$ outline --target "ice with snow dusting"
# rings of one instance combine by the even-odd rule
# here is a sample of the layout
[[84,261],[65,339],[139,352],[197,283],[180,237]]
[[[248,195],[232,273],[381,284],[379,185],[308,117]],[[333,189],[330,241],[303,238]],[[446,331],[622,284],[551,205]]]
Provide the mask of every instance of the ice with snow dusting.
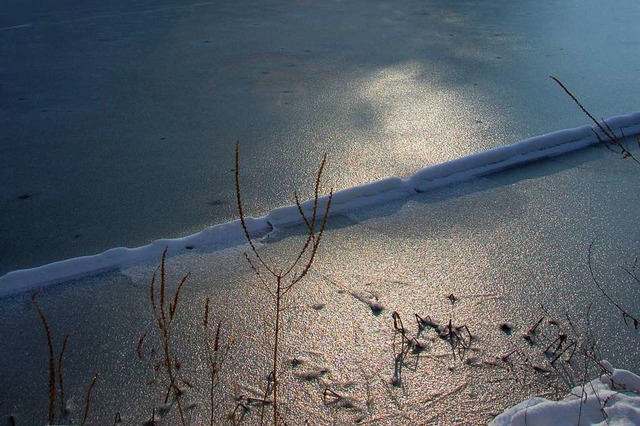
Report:
[[573,426],[594,425],[625,426],[640,425],[640,377],[627,370],[614,368],[608,361],[602,361],[601,364],[608,372],[601,377],[581,386],[575,387],[562,401],[551,401],[544,398],[536,397],[520,403],[510,408],[492,420],[491,426],[505,426],[509,425],[518,426]]
[[[333,214],[343,213],[364,207],[407,198],[414,194],[456,183],[535,161],[575,151],[597,143],[600,130],[596,127],[584,126],[577,128],[564,130],[533,138],[422,169],[406,180],[395,177],[339,191],[333,195],[331,210]],[[244,234],[239,220],[210,227],[198,233],[183,238],[158,240],[148,245],[132,249],[119,247],[97,255],[75,258],[30,269],[14,271],[0,277],[0,297],[32,290],[45,284],[132,265],[157,259],[166,246],[170,256],[196,247],[218,245],[228,247],[243,243]],[[262,238],[275,228],[290,226],[302,223],[298,207],[294,205],[274,209],[264,217],[247,219],[247,226],[253,238]],[[629,137],[640,134],[640,112],[606,119],[607,126],[617,135]],[[305,215],[310,219],[315,205],[320,218],[327,207],[328,197],[324,196],[315,203],[311,200],[302,203],[301,208]]]

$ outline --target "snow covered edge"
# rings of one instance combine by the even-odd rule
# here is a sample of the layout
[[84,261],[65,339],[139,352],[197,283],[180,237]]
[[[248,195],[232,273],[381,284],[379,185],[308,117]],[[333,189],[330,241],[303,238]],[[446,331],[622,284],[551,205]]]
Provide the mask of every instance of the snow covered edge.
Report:
[[[198,233],[175,239],[159,239],[147,245],[135,248],[116,247],[95,255],[78,257],[56,262],[33,268],[13,271],[6,274],[0,278],[0,298],[6,297],[37,289],[58,282],[126,267],[141,263],[160,259],[162,253],[167,247],[169,256],[184,252],[189,249],[204,245],[220,244],[224,246],[239,244],[245,241],[244,233],[239,220],[210,227]],[[272,231],[272,227],[263,219],[246,218],[246,224],[250,234],[255,238],[260,238]]]
[[[408,179],[391,178],[339,191],[333,195],[331,213],[336,214],[400,199],[405,199],[418,192],[423,192],[543,159],[575,151],[597,143],[596,131],[601,134],[597,127],[583,126],[576,128],[563,130],[525,140],[422,169]],[[0,298],[32,290],[45,285],[94,273],[121,268],[159,258],[164,248],[168,247],[169,255],[180,253],[189,247],[218,244],[229,246],[242,243],[244,234],[238,220],[206,228],[201,232],[181,238],[157,240],[148,245],[132,249],[121,247],[111,249],[97,255],[74,258],[30,269],[14,271],[0,277]],[[284,227],[302,223],[297,206],[292,205],[273,209],[266,216],[246,219],[251,236],[259,239],[278,227]],[[609,118],[606,122],[616,135],[628,137],[640,134],[640,112]],[[314,205],[313,199],[302,203],[301,207],[307,217],[311,217]],[[323,196],[318,201],[318,212],[320,217],[325,210],[329,197]]]
[[610,426],[635,425],[640,425],[640,377],[627,370],[614,368],[608,361],[601,361],[600,366],[606,371],[601,377],[579,386],[574,387],[568,395],[560,401],[553,401],[539,397],[535,397],[520,403],[508,409],[493,419],[489,426],[501,426],[524,425],[532,426],[543,425],[577,425],[606,424]]

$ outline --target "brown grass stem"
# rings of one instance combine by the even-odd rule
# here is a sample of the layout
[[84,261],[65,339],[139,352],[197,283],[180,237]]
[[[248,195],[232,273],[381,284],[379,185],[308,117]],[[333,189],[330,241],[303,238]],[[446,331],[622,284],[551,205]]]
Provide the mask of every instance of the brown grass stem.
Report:
[[45,331],[47,342],[48,351],[49,377],[49,391],[48,395],[49,403],[48,418],[49,424],[54,424],[55,420],[56,390],[56,373],[54,349],[51,332],[48,322],[44,313],[36,300],[36,296],[41,292],[39,291],[32,294],[32,304],[36,310]]
[[222,362],[221,333],[222,324],[218,322],[213,333],[213,348],[209,338],[210,330],[209,323],[210,299],[208,296],[205,302],[204,317],[203,321],[204,329],[204,334],[203,332],[207,360],[209,369],[209,388],[210,410],[210,417],[209,422],[210,426],[213,426],[215,422],[214,418],[215,396],[215,385],[217,380],[220,364]]
[[236,199],[242,228],[244,232],[246,240],[247,240],[251,248],[251,250],[262,265],[271,275],[276,275],[276,273],[262,258],[256,248],[251,237],[247,226],[242,203],[240,186],[239,171],[239,142],[236,142],[235,153],[235,183]]
[[81,424],[85,425],[87,421],[89,412],[90,411],[91,397],[93,391],[97,381],[99,377],[99,373],[95,373],[89,386],[85,400],[83,412],[83,418]]
[[[182,289],[190,274],[183,276],[178,285],[172,297],[167,297],[166,261],[168,249],[166,246],[163,252],[159,269],[160,274],[159,281],[159,289],[156,284],[158,270],[153,274],[150,285],[150,301],[156,326],[161,335],[162,354],[163,358],[161,363],[168,379],[167,390],[164,400],[165,404],[169,402],[169,398],[173,396],[177,406],[181,425],[186,425],[183,404],[181,398],[183,391],[180,389],[176,375],[180,364],[172,355],[172,336],[171,332],[174,319],[175,319]],[[137,351],[139,358],[141,355],[141,346],[146,333],[139,339]],[[167,306],[167,299],[173,300]]]
[[[279,403],[279,392],[280,384],[278,370],[280,351],[280,343],[282,328],[282,316],[285,305],[284,299],[308,273],[314,261],[326,227],[334,191],[330,190],[324,210],[321,215],[319,209],[320,188],[327,157],[324,155],[315,177],[313,207],[309,218],[305,213],[297,193],[294,193],[294,200],[298,213],[307,229],[307,234],[304,242],[289,265],[284,268],[279,268],[274,264],[269,264],[259,252],[251,237],[246,221],[242,201],[239,178],[240,163],[239,158],[239,143],[236,143],[235,156],[235,182],[237,206],[240,218],[240,223],[249,246],[249,252],[245,254],[246,260],[258,278],[262,286],[272,298],[274,303],[274,314],[273,343],[271,361],[271,370],[272,418],[274,426],[280,424]],[[263,424],[265,404],[263,404],[259,423]],[[266,279],[260,271],[260,267],[266,270],[270,278]],[[266,402],[270,387],[266,387],[264,399]],[[321,216],[322,220],[318,229],[318,220]],[[251,258],[249,253],[256,259],[255,263]]]
[[63,341],[62,347],[58,359],[58,363],[57,367],[58,379],[60,390],[60,413],[63,418],[65,414],[65,402],[64,381],[64,377],[63,362],[69,336],[69,334],[65,334]]
[[625,324],[627,324],[627,319],[630,319],[633,323],[634,329],[638,329],[640,324],[640,320],[636,317],[630,314],[627,309],[624,308],[610,296],[596,277],[593,267],[592,256],[592,251],[595,240],[589,244],[588,251],[588,266],[590,275],[594,283],[602,295],[622,314]]

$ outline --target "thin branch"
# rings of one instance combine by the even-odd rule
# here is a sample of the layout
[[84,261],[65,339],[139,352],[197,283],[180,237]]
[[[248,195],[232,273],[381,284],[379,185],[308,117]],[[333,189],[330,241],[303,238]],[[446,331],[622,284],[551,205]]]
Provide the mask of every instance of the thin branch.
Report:
[[275,271],[263,260],[253,242],[246,224],[245,215],[242,205],[239,176],[239,141],[237,141],[235,149],[235,182],[236,198],[241,224],[245,237],[249,244],[253,253],[259,261],[271,274],[275,275]]
[[630,270],[625,267],[621,268],[637,283],[640,284],[640,277],[639,279],[635,272],[635,263],[634,266],[632,270]]
[[559,79],[553,76],[549,77],[556,82],[583,112],[609,139],[611,143],[615,145],[617,144],[617,140],[614,135],[613,135],[601,125],[599,121],[594,118],[591,114],[573,94]]
[[153,314],[156,321],[159,317],[157,313],[157,307],[155,297],[155,282],[156,280],[157,268],[152,277],[150,285],[150,300],[152,307]]
[[182,278],[174,295],[173,301],[174,302],[170,304],[170,322],[172,321],[174,317],[176,312],[179,299],[179,296],[183,286],[190,275],[190,271]]
[[263,286],[266,291],[273,297],[275,298],[276,296],[274,292],[270,289],[266,281],[263,277],[259,270],[256,266],[252,261],[248,254],[245,252],[244,254],[245,258]]
[[327,205],[321,226],[320,230],[314,242],[309,259],[307,263],[301,272],[285,289],[284,294],[285,294],[298,282],[305,277],[314,262],[316,253],[322,238],[327,222],[332,202],[333,195],[333,191],[331,188],[328,200]]
[[[327,155],[325,154],[317,172],[314,188],[314,204],[311,222],[308,221],[297,196],[295,193],[295,201],[299,212],[309,230],[308,236],[303,246],[299,252],[297,257],[288,269],[287,271],[282,274],[283,278],[289,275],[299,263],[312,241],[316,242],[315,226],[317,216],[319,192],[321,181],[323,171],[326,163]],[[329,212],[329,205],[328,203],[325,213],[325,219]],[[313,245],[317,248],[317,244]]]
[[301,203],[297,194],[297,192],[294,192],[294,199],[299,213],[305,223],[305,224],[310,231],[312,231],[312,227],[303,210],[302,207]]
[[48,351],[49,353],[49,415],[48,413],[49,424],[54,424],[55,418],[56,392],[56,384],[55,363],[54,350],[51,332],[48,322],[42,310],[36,300],[36,296],[41,292],[39,290],[32,295],[32,303],[37,312],[46,334]]
[[601,284],[597,279],[594,272],[592,262],[592,251],[593,245],[595,241],[592,241],[588,248],[588,266],[591,277],[594,283],[599,290],[606,299],[616,308],[621,312],[626,324],[626,319],[629,318],[633,321],[635,329],[637,329],[640,322],[637,318],[628,313],[629,312],[620,305],[606,292]]
[[83,426],[86,422],[88,417],[90,406],[91,400],[91,396],[99,375],[100,374],[96,373],[93,378],[88,390],[85,401],[83,413],[83,419],[81,423]]
[[163,329],[167,324],[165,310],[165,305],[166,283],[166,267],[165,269],[166,255],[169,247],[165,247],[162,256],[161,264],[161,268],[160,297],[160,314],[163,326]]
[[296,198],[296,204],[298,208],[300,214],[304,220],[309,230],[307,238],[302,248],[298,252],[296,259],[292,262],[289,268],[281,275],[283,278],[289,275],[293,271],[300,261],[306,252],[311,242],[315,240],[315,236],[312,224],[311,226],[305,216],[298,199]]
[[594,132],[599,142],[605,145],[610,150],[614,151],[610,146],[615,146],[619,148],[623,158],[631,158],[636,163],[640,165],[640,162],[615,135],[613,131],[606,121],[602,120],[604,126],[589,112],[569,89],[557,78],[553,76],[549,77],[555,81],[583,112],[598,128],[607,138],[609,142],[604,141],[597,132]]
[[64,379],[63,362],[69,336],[69,334],[65,334],[63,341],[62,348],[59,355],[58,360],[58,380],[60,388],[60,400],[61,414],[64,415],[65,398],[64,389]]

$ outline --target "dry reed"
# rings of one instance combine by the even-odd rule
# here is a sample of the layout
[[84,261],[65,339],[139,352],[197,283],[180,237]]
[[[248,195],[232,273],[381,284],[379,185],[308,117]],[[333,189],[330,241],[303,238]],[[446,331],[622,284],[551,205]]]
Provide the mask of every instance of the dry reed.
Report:
[[[176,315],[180,299],[181,292],[190,274],[188,273],[181,279],[172,297],[167,297],[166,259],[168,248],[164,248],[160,265],[159,288],[157,288],[158,271],[154,272],[150,283],[149,296],[156,329],[159,331],[162,350],[162,358],[157,367],[162,367],[167,379],[164,404],[168,403],[171,396],[177,407],[181,426],[186,424],[183,404],[181,398],[183,391],[178,384],[177,374],[180,369],[180,361],[172,355],[172,328]],[[136,349],[137,356],[142,360],[142,346],[147,333],[143,333],[139,340]],[[172,300],[167,305],[168,299]]]
[[[274,426],[280,423],[278,391],[279,383],[278,367],[279,359],[280,340],[282,329],[282,312],[284,308],[284,299],[308,273],[315,259],[327,222],[333,196],[333,189],[329,193],[326,206],[323,213],[319,213],[319,202],[321,181],[327,157],[325,154],[316,173],[314,189],[313,207],[310,219],[305,214],[297,193],[294,194],[295,204],[307,230],[307,237],[295,257],[287,267],[281,268],[267,262],[259,252],[253,241],[246,223],[246,217],[243,209],[240,186],[239,172],[240,168],[239,159],[239,143],[236,143],[235,158],[235,183],[237,206],[243,231],[250,248],[249,253],[245,253],[245,257],[263,288],[271,297],[274,303],[274,313],[272,363],[270,375],[270,382],[271,388],[266,387],[264,400],[267,401],[268,393],[271,393],[272,417]],[[260,422],[263,423],[264,411],[265,404],[263,403]],[[260,269],[265,269],[269,277],[264,277]],[[321,221],[318,229],[317,220]]]
[[[37,313],[46,335],[48,354],[48,374],[49,378],[48,393],[48,421],[52,426],[56,421],[56,409],[57,401],[59,400],[60,417],[59,420],[64,421],[69,413],[67,412],[66,407],[64,384],[64,360],[66,351],[68,344],[69,334],[64,335],[61,349],[56,360],[55,351],[51,329],[47,317],[42,309],[36,299],[41,291],[38,291],[32,294],[31,302]],[[89,409],[90,397],[98,377],[96,372],[92,381],[87,394],[85,402],[82,424],[84,424],[89,414]]]

